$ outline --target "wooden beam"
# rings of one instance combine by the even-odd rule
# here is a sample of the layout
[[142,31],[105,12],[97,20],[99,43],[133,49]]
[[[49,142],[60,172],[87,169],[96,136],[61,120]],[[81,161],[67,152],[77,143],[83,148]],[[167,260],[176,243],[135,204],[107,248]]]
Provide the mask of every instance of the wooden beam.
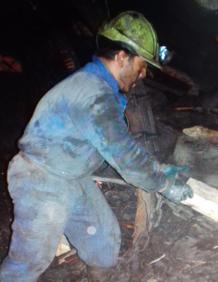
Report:
[[192,189],[194,193],[194,194],[193,198],[189,198],[186,200],[181,203],[183,204],[190,207],[200,213],[217,222],[218,222],[218,191],[217,189],[206,184],[193,178],[189,178],[187,182],[187,183]]
[[59,244],[56,251],[56,256],[58,257],[70,251],[71,251],[71,247],[67,239],[63,234],[60,240]]
[[195,126],[188,128],[184,128],[183,131],[184,134],[196,140],[202,140],[217,144],[218,142],[218,130],[215,130],[211,129],[201,126]]
[[[181,203],[183,204],[190,207],[200,213],[208,217],[217,222],[218,222],[218,189],[217,189],[202,182],[193,178],[189,178],[187,182],[187,183],[193,190],[194,194],[193,198],[189,198]],[[129,186],[131,186],[124,181],[125,180],[109,177],[104,177],[96,176],[95,175],[94,180],[102,182],[106,182],[123,185]]]
[[131,186],[131,185],[127,183],[121,178],[117,178],[109,176],[101,176],[95,175],[91,178],[95,181],[109,183],[117,184],[120,185]]
[[152,217],[155,207],[156,200],[155,195],[154,193],[148,193],[141,189],[137,189],[137,207],[135,217],[134,229],[133,238],[133,245],[136,245],[139,239],[143,236],[143,237],[147,236],[148,238],[148,235],[151,230],[152,226],[151,221],[152,221]]

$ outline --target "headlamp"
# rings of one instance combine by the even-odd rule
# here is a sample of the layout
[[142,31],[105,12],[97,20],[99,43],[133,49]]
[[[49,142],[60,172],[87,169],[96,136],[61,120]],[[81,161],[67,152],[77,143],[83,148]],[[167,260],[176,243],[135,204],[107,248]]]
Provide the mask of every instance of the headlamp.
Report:
[[168,63],[172,58],[173,53],[168,50],[166,46],[160,46],[159,49],[159,62],[163,65]]

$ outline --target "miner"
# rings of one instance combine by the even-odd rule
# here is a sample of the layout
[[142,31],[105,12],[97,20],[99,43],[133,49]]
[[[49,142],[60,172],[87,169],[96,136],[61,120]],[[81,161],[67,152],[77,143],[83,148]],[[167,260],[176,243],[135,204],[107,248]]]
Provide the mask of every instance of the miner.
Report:
[[34,282],[45,271],[54,258],[57,246],[63,233],[72,245],[77,249],[79,257],[90,267],[108,268],[115,265],[118,259],[121,240],[120,228],[117,220],[101,191],[92,180],[92,174],[105,161],[113,167],[126,182],[147,192],[158,192],[168,199],[177,203],[193,195],[191,188],[184,183],[176,181],[176,175],[168,174],[161,164],[132,137],[127,128],[123,116],[126,104],[125,93],[135,86],[138,80],[145,78],[149,66],[161,68],[160,62],[165,58],[159,46],[155,30],[142,14],[134,11],[128,11],[122,13],[102,26],[97,35],[97,51],[91,62],[63,80],[45,94],[39,102],[19,142],[19,152],[10,162],[8,172],[8,188],[14,204],[14,220],[12,226],[12,235],[9,252],[1,267],[0,276],[0,282]]

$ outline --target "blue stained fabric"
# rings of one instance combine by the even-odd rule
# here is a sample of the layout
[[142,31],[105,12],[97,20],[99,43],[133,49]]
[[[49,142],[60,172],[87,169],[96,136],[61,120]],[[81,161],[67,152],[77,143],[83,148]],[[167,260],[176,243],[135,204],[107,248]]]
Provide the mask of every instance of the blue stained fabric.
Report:
[[143,146],[139,145],[129,133],[123,118],[123,112],[112,88],[117,85],[108,72],[112,85],[94,73],[89,72],[83,69],[68,77],[53,88],[40,100],[30,121],[22,137],[19,141],[19,149],[30,159],[46,169],[48,172],[71,179],[75,179],[90,175],[106,160],[110,165],[114,167],[123,178],[129,183],[137,187],[141,187],[146,190],[158,190],[165,185],[165,177],[154,169],[156,162]]
[[[92,181],[91,174],[106,160],[129,183],[146,191],[157,191],[165,186],[166,179],[164,175],[158,171],[158,164],[143,146],[139,145],[129,133],[123,118],[123,108],[117,99],[118,85],[111,75],[97,59],[92,63],[62,81],[49,91],[39,102],[19,142],[20,153],[10,162],[8,173],[9,192],[15,204],[12,240],[9,252],[0,269],[0,282],[35,282],[40,274],[44,271],[53,259],[61,234],[65,233],[70,241],[78,250],[78,254],[87,264],[106,267],[114,265],[117,261],[120,245],[120,231],[118,223],[115,217],[100,191]],[[96,230],[95,234],[89,234],[87,230],[90,226]]]
[[96,75],[107,82],[113,90],[114,94],[116,97],[123,112],[124,112],[125,109],[127,105],[127,99],[124,94],[120,93],[118,83],[113,76],[107,69],[101,61],[95,56],[93,56],[92,60],[93,61],[85,65],[85,67],[81,70],[92,73]]
[[[116,264],[120,246],[120,230],[119,225],[115,216],[105,199],[100,189],[96,188],[95,184],[90,177],[85,178],[75,181],[55,176],[40,168],[21,154],[17,154],[12,161],[8,172],[9,188],[9,192],[16,204],[14,209],[15,219],[12,225],[13,232],[10,247],[9,254],[0,268],[0,282],[36,282],[41,273],[47,268],[54,258],[58,243],[63,233],[78,251],[79,257],[89,265],[94,266],[110,267]],[[96,232],[88,232],[90,226]]]

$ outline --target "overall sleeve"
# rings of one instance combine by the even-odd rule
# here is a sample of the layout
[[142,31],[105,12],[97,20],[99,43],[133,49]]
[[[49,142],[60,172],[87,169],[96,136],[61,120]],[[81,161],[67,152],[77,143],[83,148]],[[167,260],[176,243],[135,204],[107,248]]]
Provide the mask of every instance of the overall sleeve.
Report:
[[120,111],[119,106],[112,92],[107,94],[91,96],[80,104],[76,111],[78,115],[77,118],[78,122],[77,125],[82,134],[97,150],[109,164],[117,170],[117,171],[126,182],[144,190],[148,192],[157,191],[161,189],[165,186],[166,179],[164,175],[158,171],[159,164],[154,158],[154,157],[147,152],[144,147],[139,144],[131,135],[128,130],[123,118],[123,113]]

